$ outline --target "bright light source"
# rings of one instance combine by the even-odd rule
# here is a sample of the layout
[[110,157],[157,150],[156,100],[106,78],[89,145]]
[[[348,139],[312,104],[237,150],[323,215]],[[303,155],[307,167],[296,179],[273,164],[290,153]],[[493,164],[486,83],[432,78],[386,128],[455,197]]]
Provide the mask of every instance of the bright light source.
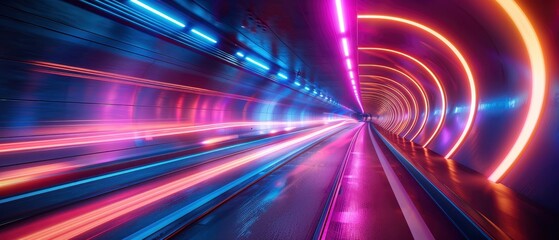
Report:
[[316,96],[317,92],[316,90],[315,90],[313,90],[313,94],[315,94]]
[[344,21],[342,5],[341,0],[336,0],[335,5],[336,3],[336,9],[338,21],[339,26],[341,34],[345,32],[345,25]]
[[252,63],[266,70],[269,70],[269,67],[266,66],[261,63],[254,60],[249,57],[246,57],[246,61],[247,60]]
[[344,54],[347,57],[349,57],[349,48],[347,39],[345,38],[346,37],[342,38],[342,43]]
[[244,57],[246,55],[242,54],[244,53],[238,52],[235,54],[240,57]]
[[354,79],[354,76],[353,71],[349,71],[349,75],[351,79]]
[[192,30],[191,28],[191,32],[203,38],[212,43],[216,43],[218,42],[214,39],[208,36],[193,28]]
[[536,31],[528,18],[518,4],[511,0],[499,0],[497,1],[506,12],[514,23],[524,42],[530,61],[532,80],[531,94],[529,107],[525,121],[520,133],[515,142],[505,157],[489,177],[489,180],[495,182],[500,181],[520,156],[526,147],[535,131],[542,114],[545,102],[545,94],[547,90],[545,59],[543,52],[542,46],[538,38]]
[[285,130],[283,131],[290,131],[296,128],[294,127],[287,127],[283,129]]
[[351,81],[352,85],[355,85],[355,83],[356,85],[355,80],[352,79]]
[[278,73],[277,76],[279,76],[279,77],[284,79],[288,79],[289,78],[285,75],[281,73]]
[[138,0],[131,0],[131,2],[136,4],[153,13],[154,13],[163,18],[181,27],[185,27],[185,24],[182,23],[176,20],[157,10],[143,3]]
[[348,70],[351,70],[352,68],[351,61],[348,57],[348,59],[346,59],[346,63]]
[[206,144],[211,144],[225,141],[238,138],[238,135],[229,135],[231,136],[227,136],[212,138],[201,142],[201,144],[208,145]]
[[295,82],[293,83],[297,86],[301,86],[301,83],[297,82]]
[[307,91],[309,91],[311,89],[308,87],[303,88]]

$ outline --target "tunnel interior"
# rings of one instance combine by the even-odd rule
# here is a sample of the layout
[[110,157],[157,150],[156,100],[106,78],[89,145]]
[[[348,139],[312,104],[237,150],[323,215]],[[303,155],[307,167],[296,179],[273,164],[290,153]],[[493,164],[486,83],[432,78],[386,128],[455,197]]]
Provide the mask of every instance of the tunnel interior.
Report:
[[[0,2],[0,110],[0,212],[0,236],[5,239],[78,238],[226,238],[359,239],[350,232],[373,234],[356,226],[342,232],[343,221],[369,222],[369,216],[348,213],[336,221],[336,207],[372,197],[346,178],[376,181],[360,171],[384,171],[387,178],[399,177],[404,189],[421,208],[438,212],[424,217],[430,231],[415,230],[408,220],[408,226],[391,225],[398,239],[398,227],[407,228],[415,239],[466,237],[555,239],[559,234],[556,227],[559,214],[559,177],[554,173],[559,167],[559,91],[555,41],[559,39],[559,1],[337,0],[278,1],[164,0],[37,1],[24,0]],[[302,235],[268,235],[290,221],[278,217],[263,228],[253,222],[270,214],[269,205],[288,207],[295,205],[320,212],[312,222],[301,220]],[[245,228],[224,224],[222,232],[206,226],[216,218],[232,216],[227,210],[243,205],[241,196],[259,196],[258,185],[271,191],[261,199],[255,219],[242,219]],[[308,182],[324,180],[324,203],[299,196],[297,202],[278,204],[292,184],[280,177],[281,169],[292,169],[285,179],[297,178],[310,195],[321,188]],[[69,216],[88,216],[104,206],[111,208],[112,214],[83,225]],[[306,178],[295,173],[307,171],[291,161],[324,168]],[[397,201],[385,204],[404,208],[391,181]],[[372,156],[378,156],[379,166],[367,168]],[[354,188],[355,197],[341,194]],[[134,208],[144,200],[143,210]],[[446,223],[433,227],[442,218]],[[126,203],[112,204],[126,198]]]

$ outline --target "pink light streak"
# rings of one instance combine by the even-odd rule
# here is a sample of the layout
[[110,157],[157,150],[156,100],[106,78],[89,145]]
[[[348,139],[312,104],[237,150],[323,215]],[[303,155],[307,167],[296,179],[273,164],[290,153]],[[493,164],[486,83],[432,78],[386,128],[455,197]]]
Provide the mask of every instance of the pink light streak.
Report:
[[342,45],[344,53],[345,56],[348,57],[349,57],[349,47],[348,43],[347,38],[343,37],[345,38],[342,38]]
[[202,144],[207,145],[221,142],[229,140],[236,139],[238,138],[238,135],[232,135],[228,136],[225,136],[213,138],[205,140],[201,142]]
[[136,212],[144,207],[157,202],[198,184],[259,159],[268,155],[311,139],[348,123],[345,121],[337,124],[273,146],[227,162],[223,164],[196,173],[183,178],[180,178],[131,196],[113,201],[108,204],[93,209],[85,206],[88,211],[82,214],[73,216],[68,214],[61,216],[53,216],[50,220],[48,218],[34,224],[31,228],[17,229],[11,234],[20,235],[17,238],[25,239],[68,239],[75,238],[86,232],[125,215]]
[[[205,131],[238,127],[270,125],[270,126],[296,124],[309,124],[322,122],[324,120],[314,120],[312,121],[290,122],[235,122],[212,124],[192,126],[151,129],[136,131],[129,131],[113,133],[106,133],[90,135],[86,134],[81,136],[56,138],[42,140],[24,141],[0,144],[0,153],[34,150],[38,150],[63,147],[68,147],[84,145],[137,139],[140,137],[150,138],[175,135],[192,133]],[[341,121],[339,120],[332,120],[335,121]]]
[[342,5],[341,0],[336,0],[336,8],[337,16],[339,27],[341,33],[345,33],[345,23],[343,13]]

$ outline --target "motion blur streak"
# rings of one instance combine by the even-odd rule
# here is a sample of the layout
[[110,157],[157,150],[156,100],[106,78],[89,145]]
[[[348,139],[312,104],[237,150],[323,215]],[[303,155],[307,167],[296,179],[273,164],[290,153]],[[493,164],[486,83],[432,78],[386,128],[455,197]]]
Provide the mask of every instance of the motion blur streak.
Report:
[[212,144],[221,142],[229,140],[238,138],[238,135],[231,135],[229,136],[225,136],[213,138],[205,140],[200,143],[204,144]]
[[525,13],[522,10],[513,0],[496,0],[506,12],[514,23],[520,34],[523,40],[530,59],[532,79],[532,85],[530,105],[525,122],[516,141],[500,164],[489,176],[489,180],[495,182],[499,181],[519,157],[526,146],[529,142],[538,123],[541,115],[546,94],[546,72],[543,51],[536,32]]
[[419,65],[429,74],[436,84],[438,88],[441,100],[441,115],[438,122],[436,127],[432,134],[427,139],[423,145],[423,147],[427,147],[439,133],[443,125],[446,116],[447,104],[447,99],[445,91],[442,84],[432,70],[428,67],[422,62],[415,58],[405,53],[391,49],[370,47],[359,47],[358,50],[369,51],[378,51],[387,52],[399,55],[411,60]]
[[[136,139],[140,136],[151,137],[157,137],[175,135],[221,129],[237,127],[274,125],[287,126],[298,122],[232,122],[230,123],[222,123],[182,127],[164,128],[160,129],[146,130],[119,133],[101,134],[90,136],[73,137],[56,139],[20,142],[0,144],[0,152],[11,152],[18,151],[42,149],[72,146],[99,143]],[[302,122],[303,123],[316,123],[323,122],[323,120],[312,121]]]
[[420,126],[416,132],[410,139],[410,141],[412,141],[419,135],[426,125],[430,110],[429,109],[429,102],[426,94],[424,88],[419,81],[407,74],[397,69],[390,67],[382,65],[368,64],[359,64],[359,67],[368,67],[386,69],[397,73],[403,76],[407,79],[414,84],[420,93],[423,101],[424,110],[423,113],[423,119]]
[[[469,84],[470,90],[470,106],[468,118],[465,126],[460,136],[451,149],[447,153],[445,157],[448,158],[452,157],[456,150],[460,147],[470,131],[477,112],[477,106],[478,102],[477,95],[477,91],[475,81],[471,70],[466,60],[462,54],[454,45],[454,44],[445,37],[436,31],[428,27],[417,22],[402,18],[398,17],[377,15],[359,15],[358,18],[363,19],[379,19],[395,21],[411,25],[420,28],[425,31],[431,34],[443,42],[454,54],[458,59],[462,65],[467,76]],[[445,104],[441,111],[441,116],[446,115],[446,106]],[[424,148],[429,144],[432,139],[430,139],[424,144]],[[437,129],[440,130],[440,127]]]
[[[60,64],[37,61],[30,62],[30,64],[41,67],[34,71],[63,76],[82,78],[85,79],[117,83],[125,84],[144,87],[188,93],[198,94],[212,96],[223,96],[234,99],[243,100],[251,102],[257,102],[270,103],[270,102],[248,97],[205,89],[194,87],[151,80],[112,73],[83,68],[76,67]],[[63,71],[54,71],[49,69],[61,70]]]
[[233,160],[213,168],[208,169],[185,178],[176,180],[125,199],[119,200],[112,203],[79,216],[64,220],[61,219],[60,222],[33,233],[21,237],[21,239],[37,240],[38,239],[51,239],[55,238],[62,239],[68,239],[77,237],[81,234],[116,218],[139,209],[143,207],[191,187],[199,183],[224,173],[232,169],[237,168],[257,159],[285,148],[302,142],[330,131],[348,123],[344,122],[313,132],[304,136],[281,143],[241,158]]

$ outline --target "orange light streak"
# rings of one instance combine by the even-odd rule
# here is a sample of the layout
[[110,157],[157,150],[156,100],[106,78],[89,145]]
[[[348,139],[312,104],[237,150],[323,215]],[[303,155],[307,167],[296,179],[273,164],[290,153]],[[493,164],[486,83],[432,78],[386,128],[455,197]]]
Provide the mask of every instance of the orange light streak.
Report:
[[515,142],[505,157],[494,171],[490,175],[488,179],[494,182],[500,181],[506,173],[520,156],[531,139],[541,117],[545,98],[547,91],[547,87],[544,57],[542,48],[536,32],[529,19],[519,6],[513,0],[496,0],[508,15],[511,19],[519,32],[523,40],[529,56],[532,76],[532,88],[529,109],[523,126]]

